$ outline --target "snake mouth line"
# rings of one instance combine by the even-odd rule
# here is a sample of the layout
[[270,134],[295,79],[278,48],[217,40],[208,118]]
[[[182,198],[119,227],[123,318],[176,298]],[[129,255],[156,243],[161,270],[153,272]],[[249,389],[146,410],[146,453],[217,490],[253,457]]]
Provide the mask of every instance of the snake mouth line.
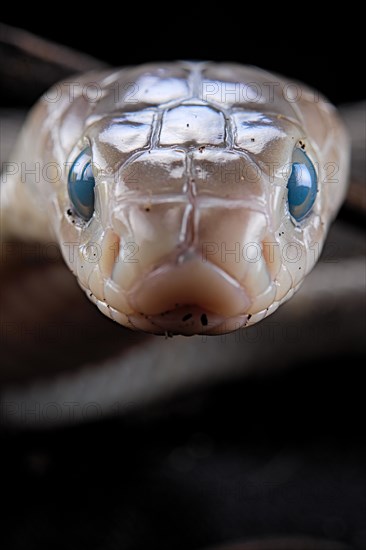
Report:
[[174,334],[189,335],[206,333],[225,323],[225,317],[204,309],[195,305],[184,305],[176,304],[175,308],[153,315],[138,314],[129,316],[129,319],[135,328],[145,330],[149,326],[151,331],[155,331],[162,334]]

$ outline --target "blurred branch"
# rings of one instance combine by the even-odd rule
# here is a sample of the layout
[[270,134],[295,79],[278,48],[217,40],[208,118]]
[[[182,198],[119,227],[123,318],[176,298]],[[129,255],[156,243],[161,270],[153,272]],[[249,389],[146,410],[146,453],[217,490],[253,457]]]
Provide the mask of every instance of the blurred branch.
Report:
[[78,52],[66,47],[36,36],[27,31],[0,23],[0,55],[1,59],[0,70],[0,87],[2,103],[30,105],[46,90],[56,82],[74,73],[106,68],[107,64],[86,54]]

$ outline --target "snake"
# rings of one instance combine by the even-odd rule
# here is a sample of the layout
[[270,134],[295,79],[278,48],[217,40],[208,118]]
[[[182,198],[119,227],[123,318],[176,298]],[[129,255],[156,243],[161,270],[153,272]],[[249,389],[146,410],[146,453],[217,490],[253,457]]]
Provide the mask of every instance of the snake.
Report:
[[46,248],[56,244],[87,297],[109,318],[130,329],[164,335],[222,334],[253,325],[267,317],[294,294],[317,262],[329,228],[344,199],[347,189],[350,152],[349,138],[335,107],[315,90],[259,68],[232,63],[179,61],[91,71],[60,82],[44,93],[29,113],[9,162],[3,166],[1,193],[2,241],[15,238],[42,242]]

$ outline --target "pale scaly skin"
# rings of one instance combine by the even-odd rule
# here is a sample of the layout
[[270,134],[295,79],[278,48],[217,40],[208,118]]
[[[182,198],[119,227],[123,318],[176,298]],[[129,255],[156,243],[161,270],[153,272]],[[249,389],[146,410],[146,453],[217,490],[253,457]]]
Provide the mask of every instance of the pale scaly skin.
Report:
[[[327,231],[343,200],[346,189],[349,159],[348,138],[334,107],[312,90],[256,68],[230,64],[176,62],[85,74],[58,85],[49,91],[32,110],[23,130],[11,164],[3,171],[2,194],[3,233],[45,241],[57,239],[66,262],[89,297],[104,314],[127,327],[155,333],[218,334],[256,323],[273,312],[294,293],[318,259]],[[297,224],[289,215],[286,189],[294,147],[302,147],[315,165],[318,175],[318,193],[312,212]],[[95,180],[95,213],[89,222],[83,222],[73,211],[67,191],[67,173],[80,151],[91,145]]]

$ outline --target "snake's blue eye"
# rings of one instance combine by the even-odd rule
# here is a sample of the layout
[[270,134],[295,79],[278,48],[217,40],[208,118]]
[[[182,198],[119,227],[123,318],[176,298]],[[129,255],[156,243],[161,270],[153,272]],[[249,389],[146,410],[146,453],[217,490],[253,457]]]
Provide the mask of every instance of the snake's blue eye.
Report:
[[91,152],[90,148],[85,148],[78,156],[71,167],[68,178],[68,191],[70,199],[75,210],[78,215],[87,221],[92,217],[94,210],[94,195],[95,179],[93,175],[91,161]]
[[315,200],[317,192],[317,175],[314,166],[304,151],[298,147],[294,149],[292,169],[287,185],[288,191],[288,198],[289,210],[291,214],[296,221],[301,221],[310,212]]

